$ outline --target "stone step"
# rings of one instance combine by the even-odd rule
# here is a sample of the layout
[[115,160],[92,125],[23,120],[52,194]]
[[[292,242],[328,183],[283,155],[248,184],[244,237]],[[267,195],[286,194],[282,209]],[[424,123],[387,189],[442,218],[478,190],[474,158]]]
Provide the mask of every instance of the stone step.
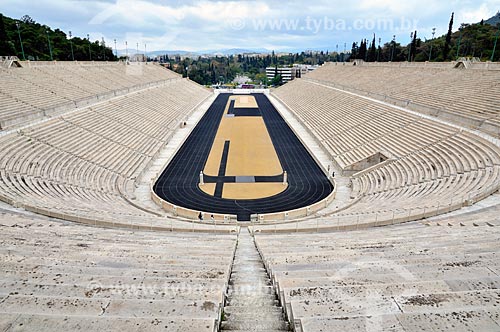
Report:
[[167,319],[171,317],[206,318],[212,318],[217,316],[219,309],[218,304],[211,301],[173,300],[130,300],[98,299],[39,296],[30,296],[10,295],[0,303],[0,316],[5,313],[10,314],[16,313],[21,314],[75,316],[94,316],[117,317],[125,318],[128,317],[145,318],[150,317]]
[[286,322],[274,319],[270,320],[262,320],[245,320],[223,321],[221,325],[222,330],[250,330],[255,331],[270,330],[274,330],[289,331],[289,324]]
[[279,300],[262,299],[248,298],[244,299],[234,298],[229,298],[226,303],[227,306],[235,305],[242,306],[242,305],[249,306],[279,306],[280,304]]
[[[253,332],[256,330],[243,330],[240,329],[236,330],[225,330],[223,331],[230,332],[234,332],[238,331],[239,332]],[[277,332],[290,331],[288,330],[279,330],[273,329],[271,330],[259,330],[259,332]]]
[[266,269],[264,267],[260,267],[256,268],[252,266],[244,265],[241,265],[237,266],[233,266],[232,271],[233,273],[237,273],[249,271],[262,272],[267,273]]
[[[256,330],[240,330],[242,329],[234,330],[227,330],[227,329],[223,331],[230,332],[237,332],[235,331],[242,332],[253,332]],[[279,330],[273,329],[271,330],[259,330],[259,332],[276,332],[291,331],[289,330]]]
[[280,313],[280,315],[283,311],[281,307],[268,307],[254,308],[246,306],[228,306],[224,308],[224,312],[230,314],[244,314],[248,313],[252,314],[253,313],[257,314],[270,313]]
[[261,256],[253,258],[239,257],[234,260],[233,265],[245,264],[255,263],[260,266],[262,265],[262,261],[260,257]]
[[228,296],[237,296],[255,294],[269,294],[274,295],[275,291],[273,287],[272,286],[256,287],[252,287],[250,286],[248,287],[229,288],[227,291]]
[[259,293],[257,294],[237,294],[233,297],[228,300],[228,304],[230,305],[232,303],[231,300],[246,301],[254,300],[265,301],[265,300],[272,301],[277,300],[277,298],[276,294],[263,294]]
[[229,283],[229,285],[234,286],[235,282],[236,281],[238,286],[238,287],[255,286],[256,284],[259,285],[272,286],[272,284],[270,280],[266,280],[258,282],[257,283],[253,281],[237,280],[230,280]]
[[84,316],[43,315],[18,314],[9,316],[2,313],[0,320],[0,328],[4,331],[33,331],[42,332],[65,331],[107,331],[111,332],[134,331],[149,331],[153,332],[168,331],[184,331],[213,332],[215,327],[215,319],[207,319],[175,317],[168,317],[167,319],[155,318],[133,318],[133,320],[126,318],[116,318]]
[[240,229],[239,238],[231,273],[229,285],[227,292],[228,296],[224,310],[224,320],[221,325],[221,330],[226,331],[289,331],[289,325],[283,318],[283,312],[271,281],[264,267],[261,257],[258,252],[252,237],[250,237],[247,229]]
[[197,300],[221,302],[223,295],[222,290],[215,287],[208,287],[205,289],[195,289],[191,288],[181,289],[167,288],[160,284],[156,287],[150,287],[146,286],[142,288],[139,284],[131,285],[126,285],[117,288],[95,285],[91,285],[51,284],[28,283],[20,281],[18,282],[0,282],[0,293],[9,293],[14,295],[59,297],[64,298],[81,297],[97,299],[130,299],[147,300],[145,299],[160,300]]
[[267,280],[265,280],[266,278],[262,276],[253,276],[251,275],[247,276],[232,276],[229,281],[233,283],[241,281],[248,282],[252,282],[257,285],[262,284],[267,284]]
[[258,270],[253,271],[247,270],[249,271],[238,271],[232,272],[232,277],[235,276],[257,276],[263,278],[268,278],[268,275],[266,271]]
[[282,311],[276,312],[263,312],[257,307],[255,311],[249,312],[230,314],[232,313],[225,312],[225,316],[224,316],[226,321],[243,320],[247,321],[258,320],[267,320],[282,321]]
[[252,270],[245,271],[241,271],[241,270],[239,271],[232,271],[232,276],[257,276],[261,277],[266,278],[268,277],[267,272],[264,270],[250,271]]

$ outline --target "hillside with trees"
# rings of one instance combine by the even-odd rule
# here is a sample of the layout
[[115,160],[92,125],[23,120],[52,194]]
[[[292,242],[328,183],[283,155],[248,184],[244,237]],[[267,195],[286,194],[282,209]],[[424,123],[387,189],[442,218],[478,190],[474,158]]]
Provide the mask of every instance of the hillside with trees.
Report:
[[64,32],[58,29],[53,30],[48,26],[37,23],[30,17],[26,15],[19,20],[17,20],[4,16],[0,12],[0,55],[15,55],[20,59],[43,61],[44,60],[51,60],[68,61],[75,60],[86,61],[90,60],[99,61],[112,61],[116,59],[111,48],[106,46],[104,41],[90,41],[86,38],[82,38],[74,36],[71,38]]
[[227,83],[232,81],[237,75],[242,74],[249,77],[253,81],[258,84],[268,84],[265,72],[265,67],[284,67],[299,63],[301,64],[320,65],[326,62],[333,61],[341,61],[340,56],[334,53],[306,51],[308,52],[283,54],[278,56],[273,52],[270,54],[248,55],[243,54],[226,56],[218,56],[204,57],[200,56],[195,59],[191,58],[177,59],[170,58],[166,55],[162,57],[163,62],[168,63],[177,72],[185,77],[187,76],[191,79],[201,84],[208,85],[218,83]]
[[[376,42],[376,36],[374,35],[372,40],[363,39],[360,43],[353,43],[351,51],[352,57],[356,59],[362,59],[370,62],[375,61],[379,61],[383,62],[390,61],[398,62],[403,61],[448,61],[455,60],[462,57],[474,57],[478,58],[482,61],[490,61],[500,29],[500,14],[486,21],[482,21],[476,24],[471,24],[461,23],[458,31],[453,32],[454,14],[450,19],[448,33],[445,35],[425,40],[418,37],[418,31],[411,32],[412,43],[403,46],[394,39],[381,45],[379,38],[377,47]],[[500,45],[497,46],[493,61],[500,61]]]

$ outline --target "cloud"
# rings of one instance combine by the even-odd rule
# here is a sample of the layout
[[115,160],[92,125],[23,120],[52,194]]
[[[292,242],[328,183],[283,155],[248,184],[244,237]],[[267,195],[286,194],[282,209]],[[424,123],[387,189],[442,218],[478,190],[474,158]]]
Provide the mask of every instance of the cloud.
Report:
[[349,49],[352,42],[367,38],[371,39],[374,32],[385,42],[391,40],[394,34],[399,42],[409,42],[410,31],[417,29],[421,37],[431,38],[432,27],[437,27],[436,36],[446,33],[449,18],[452,11],[456,13],[455,30],[461,22],[475,22],[491,17],[500,7],[500,0],[454,0],[450,1],[418,0],[401,1],[397,0],[361,0],[357,2],[322,0],[311,1],[295,0],[284,2],[257,0],[238,1],[234,0],[72,0],[40,0],[29,2],[20,2],[16,0],[0,0],[1,7],[5,15],[17,17],[27,14],[39,22],[65,31],[72,30],[74,35],[85,36],[89,32],[92,39],[117,40],[118,48],[124,48],[125,41],[134,48],[137,43],[147,43],[148,50],[171,49],[201,50],[219,48],[265,48],[277,50],[323,48],[334,49],[337,43],[342,50],[345,42]]
[[498,10],[500,10],[500,1],[492,1],[488,2],[484,2],[479,6],[476,5],[464,8],[458,11],[456,16],[458,23],[475,23],[479,22],[483,19],[487,19],[495,15]]

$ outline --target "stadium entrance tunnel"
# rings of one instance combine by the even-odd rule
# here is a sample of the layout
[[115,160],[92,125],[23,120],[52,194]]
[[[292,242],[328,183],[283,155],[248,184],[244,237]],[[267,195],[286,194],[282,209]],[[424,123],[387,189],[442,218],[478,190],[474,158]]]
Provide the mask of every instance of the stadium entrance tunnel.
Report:
[[211,213],[237,215],[238,221],[250,221],[251,215],[258,214],[282,212],[309,206],[328,197],[333,190],[333,185],[312,157],[264,94],[236,95],[224,93],[218,96],[160,176],[153,187],[154,192],[162,199],[174,205],[196,211]]

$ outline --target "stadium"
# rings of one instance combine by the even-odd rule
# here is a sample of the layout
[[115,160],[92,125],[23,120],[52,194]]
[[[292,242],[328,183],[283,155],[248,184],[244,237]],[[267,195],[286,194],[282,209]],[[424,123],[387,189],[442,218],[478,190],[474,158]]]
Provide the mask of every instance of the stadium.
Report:
[[[147,54],[120,58],[117,50],[103,50],[103,60],[27,60],[24,53],[0,54],[0,216],[1,235],[0,328],[6,331],[500,331],[500,126],[500,62],[464,56],[448,61],[412,61],[411,44],[407,61],[374,61],[341,55],[303,73],[299,67],[290,81],[257,88],[210,87],[196,82],[189,71],[151,59]],[[23,46],[19,24],[13,34]],[[117,55],[114,61],[105,58],[108,51]]]

